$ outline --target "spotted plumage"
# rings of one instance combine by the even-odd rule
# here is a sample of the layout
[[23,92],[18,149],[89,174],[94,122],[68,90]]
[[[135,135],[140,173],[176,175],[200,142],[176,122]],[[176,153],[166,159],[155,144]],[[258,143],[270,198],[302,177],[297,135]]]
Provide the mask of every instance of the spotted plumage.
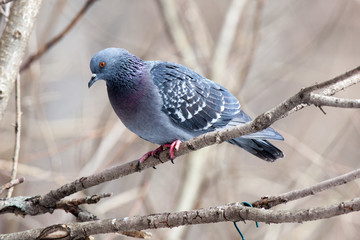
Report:
[[[109,48],[96,53],[91,61],[90,66],[93,76],[89,83],[89,88],[96,80],[106,80],[109,99],[117,115],[128,128],[145,140],[162,145],[172,143],[171,148],[179,148],[179,141],[184,141],[204,133],[243,124],[252,119],[240,109],[239,101],[226,89],[220,85],[179,64],[161,61],[144,61],[140,59],[123,49]],[[264,139],[283,140],[282,136],[270,127],[262,131],[230,140],[229,143],[237,145],[251,153],[267,161],[273,161],[283,156],[283,152]],[[155,152],[148,152],[142,159],[151,155]]]

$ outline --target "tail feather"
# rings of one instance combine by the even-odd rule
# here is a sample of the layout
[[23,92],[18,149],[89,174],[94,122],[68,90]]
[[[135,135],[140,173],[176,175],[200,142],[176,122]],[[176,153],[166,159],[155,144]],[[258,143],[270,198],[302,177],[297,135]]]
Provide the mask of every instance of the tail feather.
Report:
[[240,137],[227,141],[230,143],[238,146],[241,147],[250,153],[266,161],[273,162],[279,158],[285,157],[282,151],[276,147],[266,140],[256,139],[249,139]]

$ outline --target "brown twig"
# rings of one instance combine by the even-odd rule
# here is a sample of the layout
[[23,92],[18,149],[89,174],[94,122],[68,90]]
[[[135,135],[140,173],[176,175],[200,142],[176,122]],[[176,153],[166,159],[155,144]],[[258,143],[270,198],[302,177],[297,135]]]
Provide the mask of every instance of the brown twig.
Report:
[[83,197],[85,198],[68,199],[62,200],[56,203],[56,208],[61,209],[66,209],[70,207],[77,206],[84,204],[94,204],[98,203],[102,198],[112,197],[112,193],[105,193],[103,194],[96,194],[91,196]]
[[285,203],[312,195],[340,185],[345,184],[356,179],[360,178],[360,168],[345,174],[323,181],[312,186],[297,190],[292,191],[276,196],[270,196],[264,197],[260,200],[254,202],[251,204],[255,207],[268,209],[277,205]]
[[4,191],[13,187],[24,182],[24,178],[22,177],[17,179],[12,180],[9,182],[1,186],[0,187],[0,193],[1,195]]
[[15,0],[0,0],[0,5],[4,5],[13,1]]
[[[7,199],[0,199],[0,214],[9,213],[13,213],[21,215],[37,215],[47,213],[52,213],[56,209],[62,209],[70,212],[77,217],[85,220],[95,219],[97,217],[79,208],[79,205],[84,204],[95,204],[103,198],[111,196],[111,194],[101,194],[99,195],[95,195],[88,197],[76,199],[68,200],[63,200],[56,202],[53,207],[47,207],[40,204],[42,199],[41,196],[26,197],[24,196],[14,197]],[[79,216],[80,213],[83,216]]]
[[176,1],[160,0],[156,0],[159,7],[162,18],[163,17],[166,29],[166,32],[175,45],[177,50],[179,51],[186,65],[196,69],[199,73],[203,72],[198,67],[196,56],[188,39],[186,33],[182,24],[179,18],[177,11]]
[[222,77],[222,73],[226,72],[226,65],[234,39],[237,28],[238,22],[240,19],[241,13],[243,12],[246,1],[233,0],[230,5],[223,24],[219,38],[217,42],[211,67],[212,72],[211,74],[211,78],[220,81],[221,77]]
[[81,9],[74,18],[65,28],[65,29],[56,36],[41,47],[40,48],[37,53],[34,54],[29,57],[22,66],[21,65],[20,72],[21,72],[25,70],[30,66],[32,62],[38,59],[52,47],[62,39],[76,24],[86,12],[92,5],[96,0],[87,0],[83,7]]
[[85,198],[69,199],[65,199],[60,201],[56,203],[56,209],[62,209],[66,211],[67,212],[69,212],[77,218],[77,220],[82,222],[89,221],[98,220],[97,216],[96,216],[90,212],[82,209],[79,205],[86,204],[94,204],[98,203],[101,199],[112,196],[112,194],[110,193],[107,193],[103,194],[95,195],[84,197]]
[[[15,96],[16,108],[16,112],[15,133],[15,142],[13,158],[13,163],[10,181],[14,181],[16,179],[18,164],[20,149],[21,128],[21,117],[22,113],[21,106],[21,95],[20,84],[20,74],[18,74],[18,76],[15,82],[15,87],[16,91]],[[12,194],[13,190],[13,187],[10,187],[7,193],[6,198],[10,198]]]
[[238,81],[240,82],[240,86],[243,86],[253,64],[255,57],[256,50],[259,42],[260,37],[260,33],[261,21],[264,5],[264,0],[257,0],[253,21],[251,42],[250,42],[249,46],[245,47],[249,49],[249,53],[248,53],[243,65],[240,69],[239,79]]
[[[360,71],[360,67],[358,67],[348,72],[333,79],[331,80],[337,81],[324,89],[321,93],[321,95],[327,96],[331,96],[340,91],[351,86],[360,82],[360,78],[359,75]],[[302,109],[307,106],[309,105],[304,103],[298,105],[290,111],[282,116],[281,118],[286,117],[286,116]]]
[[309,103],[319,107],[323,106],[327,106],[345,108],[360,108],[360,99],[347,99],[334,97],[321,95],[322,94],[311,93],[309,96]]

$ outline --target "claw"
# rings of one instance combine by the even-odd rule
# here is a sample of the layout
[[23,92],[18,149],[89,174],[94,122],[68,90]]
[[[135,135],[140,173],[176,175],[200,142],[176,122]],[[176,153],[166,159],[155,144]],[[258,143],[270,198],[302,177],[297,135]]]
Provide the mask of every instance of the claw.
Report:
[[145,160],[151,156],[153,156],[153,157],[158,155],[162,150],[163,152],[163,146],[161,146],[152,151],[150,151],[145,154],[139,159],[139,163],[141,163],[145,161]]
[[173,160],[175,158],[174,153],[176,149],[176,151],[179,150],[180,146],[180,144],[183,143],[179,140],[175,140],[172,144],[171,142],[170,149],[170,158],[172,163],[174,163]]
[[145,160],[151,156],[155,157],[156,156],[166,148],[170,148],[170,158],[172,163],[174,163],[173,160],[175,158],[174,153],[175,151],[179,150],[181,142],[180,140],[176,140],[170,144],[165,144],[159,147],[152,151],[150,151],[145,154],[139,159],[139,163],[141,163],[145,161]]

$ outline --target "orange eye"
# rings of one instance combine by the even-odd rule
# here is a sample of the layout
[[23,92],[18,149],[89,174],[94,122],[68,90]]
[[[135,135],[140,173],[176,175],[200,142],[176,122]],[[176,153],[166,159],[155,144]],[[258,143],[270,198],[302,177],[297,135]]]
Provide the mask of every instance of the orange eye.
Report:
[[104,62],[100,62],[99,65],[101,68],[105,67],[106,63]]

